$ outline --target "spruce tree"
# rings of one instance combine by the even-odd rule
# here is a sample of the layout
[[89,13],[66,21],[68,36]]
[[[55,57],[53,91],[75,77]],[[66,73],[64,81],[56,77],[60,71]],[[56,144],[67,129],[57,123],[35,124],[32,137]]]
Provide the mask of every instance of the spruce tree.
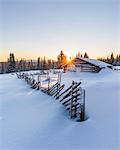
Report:
[[10,53],[10,55],[8,59],[8,64],[6,72],[8,73],[17,71],[16,68],[15,58],[13,53]]
[[37,69],[40,69],[40,57],[38,57],[37,64]]
[[5,70],[4,69],[4,63],[1,63],[1,73],[3,74]]
[[47,65],[46,58],[44,56],[43,65],[43,70],[46,70],[47,69]]
[[114,63],[114,55],[112,51],[110,58],[111,63]]
[[64,54],[62,50],[58,56],[58,68],[63,68],[63,66],[67,64],[67,58]]
[[88,54],[85,52],[84,57],[85,58],[89,58]]

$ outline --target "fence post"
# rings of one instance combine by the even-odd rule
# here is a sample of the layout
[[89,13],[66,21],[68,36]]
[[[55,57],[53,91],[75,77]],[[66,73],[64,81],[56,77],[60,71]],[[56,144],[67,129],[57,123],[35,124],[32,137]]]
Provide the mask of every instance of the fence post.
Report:
[[58,83],[61,83],[61,73],[59,71],[58,76]]
[[59,99],[60,89],[60,83],[58,83],[57,88],[57,92],[56,99]]
[[59,71],[58,75],[58,79],[57,92],[56,99],[59,99],[60,89],[61,77],[61,73]]
[[39,81],[40,75],[38,73],[38,83]]
[[73,109],[72,111],[73,107],[73,91],[74,81],[72,81],[72,87],[71,98],[70,111],[70,118],[74,117],[73,116]]
[[85,90],[83,88],[83,103],[81,107],[80,120],[81,121],[85,121]]
[[40,76],[40,83],[39,88],[41,88],[41,73]]
[[38,91],[41,87],[41,75],[39,73],[38,78],[38,89],[37,87]]
[[50,75],[48,78],[48,93],[49,95],[50,85]]
[[[76,107],[77,101],[77,97],[75,98],[76,100],[75,99],[75,104],[74,108],[75,106],[74,113],[74,117],[78,116],[77,115],[77,105]],[[77,82],[75,82],[75,85],[77,85]],[[76,96],[78,92],[76,90]]]
[[33,73],[32,75],[31,73],[32,79],[34,79]]

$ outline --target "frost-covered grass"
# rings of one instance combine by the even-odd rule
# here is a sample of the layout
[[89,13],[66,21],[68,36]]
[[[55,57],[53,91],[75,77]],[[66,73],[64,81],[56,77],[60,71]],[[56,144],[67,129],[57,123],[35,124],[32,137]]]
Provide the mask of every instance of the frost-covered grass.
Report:
[[91,73],[69,72],[62,74],[62,81],[67,87],[71,84],[72,80],[78,81],[82,80],[82,87],[86,89],[86,111],[88,118],[85,122],[76,122],[73,120],[69,119],[69,116],[63,106],[57,101],[53,98],[39,91],[31,89],[24,80],[17,79],[16,75],[7,74],[5,75],[0,75],[0,149],[3,150],[31,150],[66,150],[98,150],[96,149],[105,150],[116,150],[120,149],[120,97],[120,71],[113,71],[109,69],[105,69],[98,73]]

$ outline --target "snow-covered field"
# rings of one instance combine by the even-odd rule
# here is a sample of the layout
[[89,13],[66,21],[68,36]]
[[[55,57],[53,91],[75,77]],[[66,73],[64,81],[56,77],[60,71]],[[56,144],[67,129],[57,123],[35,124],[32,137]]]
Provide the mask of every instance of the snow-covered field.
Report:
[[7,74],[3,75],[0,75],[0,149],[3,150],[67,150],[116,150],[120,149],[120,71],[105,69],[98,73],[91,73],[69,72],[62,74],[62,82],[65,83],[66,87],[71,84],[72,80],[78,81],[82,80],[82,86],[86,91],[86,111],[88,119],[84,122],[77,122],[73,120],[69,119],[69,116],[62,105],[57,101],[53,98],[39,91],[31,89],[29,85],[23,80],[17,78],[16,75]]

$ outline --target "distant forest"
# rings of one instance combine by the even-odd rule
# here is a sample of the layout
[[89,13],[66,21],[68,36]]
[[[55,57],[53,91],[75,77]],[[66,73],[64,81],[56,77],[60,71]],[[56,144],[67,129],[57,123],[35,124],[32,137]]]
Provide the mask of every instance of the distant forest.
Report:
[[[8,62],[0,62],[0,72],[1,74],[6,73],[14,72],[19,71],[23,71],[36,70],[40,70],[57,69],[61,69],[65,67],[68,67],[66,66],[70,63],[67,61],[67,57],[63,52],[62,50],[58,56],[57,55],[57,60],[46,59],[46,57],[42,58],[40,57],[39,56],[37,60],[30,60],[22,59],[18,61],[19,60],[15,60],[15,55],[12,53],[10,53],[9,57],[7,61]],[[97,59],[102,61],[116,66],[117,65],[119,65],[120,67],[120,54],[117,54],[115,57],[113,53],[111,53],[111,55],[109,57],[105,58],[99,58]],[[77,57],[81,57],[88,58],[89,60],[89,55],[85,52],[83,56],[80,52],[75,56]],[[70,61],[73,62],[73,59],[75,58],[70,58]]]

